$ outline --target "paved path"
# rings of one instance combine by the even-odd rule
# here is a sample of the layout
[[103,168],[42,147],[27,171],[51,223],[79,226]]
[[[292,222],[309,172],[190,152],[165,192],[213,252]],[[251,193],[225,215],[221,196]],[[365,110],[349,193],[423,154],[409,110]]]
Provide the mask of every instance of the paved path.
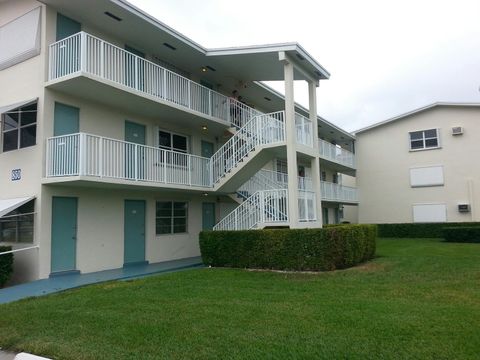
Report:
[[[169,261],[158,263],[132,266],[116,269],[84,274],[74,274],[57,276],[10,287],[4,289],[0,289],[0,304],[6,303],[30,297],[40,296],[92,284],[115,280],[121,280],[139,278],[159,273],[172,272],[192,268],[198,268],[203,267],[202,261],[200,257],[191,258]],[[4,360],[0,355],[0,360]],[[9,360],[9,358],[4,359]]]
[[17,354],[13,353],[7,352],[0,350],[0,360],[14,360],[14,359],[16,355]]

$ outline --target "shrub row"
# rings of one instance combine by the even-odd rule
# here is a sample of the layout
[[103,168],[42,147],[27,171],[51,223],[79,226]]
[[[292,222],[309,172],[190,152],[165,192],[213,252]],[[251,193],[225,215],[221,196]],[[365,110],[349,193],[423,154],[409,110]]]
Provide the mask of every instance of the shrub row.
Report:
[[466,226],[462,227],[443,227],[443,236],[446,242],[461,242],[480,243],[480,226]]
[[463,227],[480,226],[480,223],[464,222],[459,223],[408,223],[386,224],[378,224],[378,236],[381,237],[410,238],[443,238],[443,227]]
[[236,231],[205,231],[200,233],[200,246],[203,262],[207,265],[218,267],[227,267],[307,271],[321,271],[347,268],[370,259],[374,257],[376,246],[376,225],[347,225],[321,229],[275,229]]
[[[13,270],[13,254],[12,253],[8,254],[0,255],[0,288],[2,288],[10,278],[12,274]],[[0,253],[3,252],[10,251],[12,250],[11,246],[0,246]]]

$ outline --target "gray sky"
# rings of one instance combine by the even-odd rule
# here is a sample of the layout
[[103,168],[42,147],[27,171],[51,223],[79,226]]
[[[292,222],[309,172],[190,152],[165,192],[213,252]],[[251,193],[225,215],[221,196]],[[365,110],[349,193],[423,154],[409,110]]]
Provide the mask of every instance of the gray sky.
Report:
[[[480,0],[415,0],[361,0],[297,0],[293,1],[267,0],[242,0],[238,1],[212,0],[195,1],[191,0],[129,0],[134,4],[203,46],[210,48],[297,41],[331,73],[331,79],[322,82],[318,91],[319,115],[351,132],[365,126],[437,101],[468,102],[480,102]],[[308,104],[306,86],[302,84],[296,91],[296,101],[304,105]]]

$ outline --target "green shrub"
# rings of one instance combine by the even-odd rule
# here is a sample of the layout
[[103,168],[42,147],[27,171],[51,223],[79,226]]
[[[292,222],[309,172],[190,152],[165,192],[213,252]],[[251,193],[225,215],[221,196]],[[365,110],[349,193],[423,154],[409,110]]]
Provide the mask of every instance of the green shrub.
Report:
[[480,243],[480,226],[466,226],[462,227],[443,227],[443,236],[445,241],[452,242],[461,242]]
[[480,226],[480,223],[464,222],[459,223],[408,223],[386,224],[378,224],[378,236],[381,237],[410,238],[443,238],[443,227],[463,227]]
[[[10,278],[12,274],[13,270],[13,254],[11,253],[9,254],[0,255],[0,287],[1,289]],[[10,251],[12,250],[11,246],[0,246],[0,253],[3,252]]]
[[253,268],[305,271],[319,271],[339,269],[350,267],[373,258],[376,246],[376,225],[346,225],[320,229],[276,229],[233,231],[205,231],[200,233],[200,246],[203,262],[207,265],[218,267]]

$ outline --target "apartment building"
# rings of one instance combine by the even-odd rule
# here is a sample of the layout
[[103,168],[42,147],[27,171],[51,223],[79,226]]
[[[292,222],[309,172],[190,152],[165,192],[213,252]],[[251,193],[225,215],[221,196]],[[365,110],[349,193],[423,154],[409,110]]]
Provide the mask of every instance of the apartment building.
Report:
[[478,138],[480,109],[480,104],[444,103],[435,103],[363,129],[356,132],[357,164],[358,164],[357,185],[360,190],[359,222],[364,223],[453,222],[479,221],[480,187],[480,170],[472,161],[479,152]]
[[[15,250],[15,283],[75,272],[84,273],[199,256],[198,233],[203,229],[251,229],[269,227],[320,227],[322,223],[340,221],[342,204],[357,204],[356,189],[340,185],[341,174],[355,175],[354,136],[317,116],[316,91],[319,81],[328,79],[329,73],[299,45],[294,43],[208,50],[123,0],[43,0],[2,1],[0,5],[0,96],[0,244],[11,244]],[[309,109],[299,106],[294,101],[294,81],[303,81],[309,89]],[[261,81],[284,81],[285,95],[280,94],[265,85]]]

